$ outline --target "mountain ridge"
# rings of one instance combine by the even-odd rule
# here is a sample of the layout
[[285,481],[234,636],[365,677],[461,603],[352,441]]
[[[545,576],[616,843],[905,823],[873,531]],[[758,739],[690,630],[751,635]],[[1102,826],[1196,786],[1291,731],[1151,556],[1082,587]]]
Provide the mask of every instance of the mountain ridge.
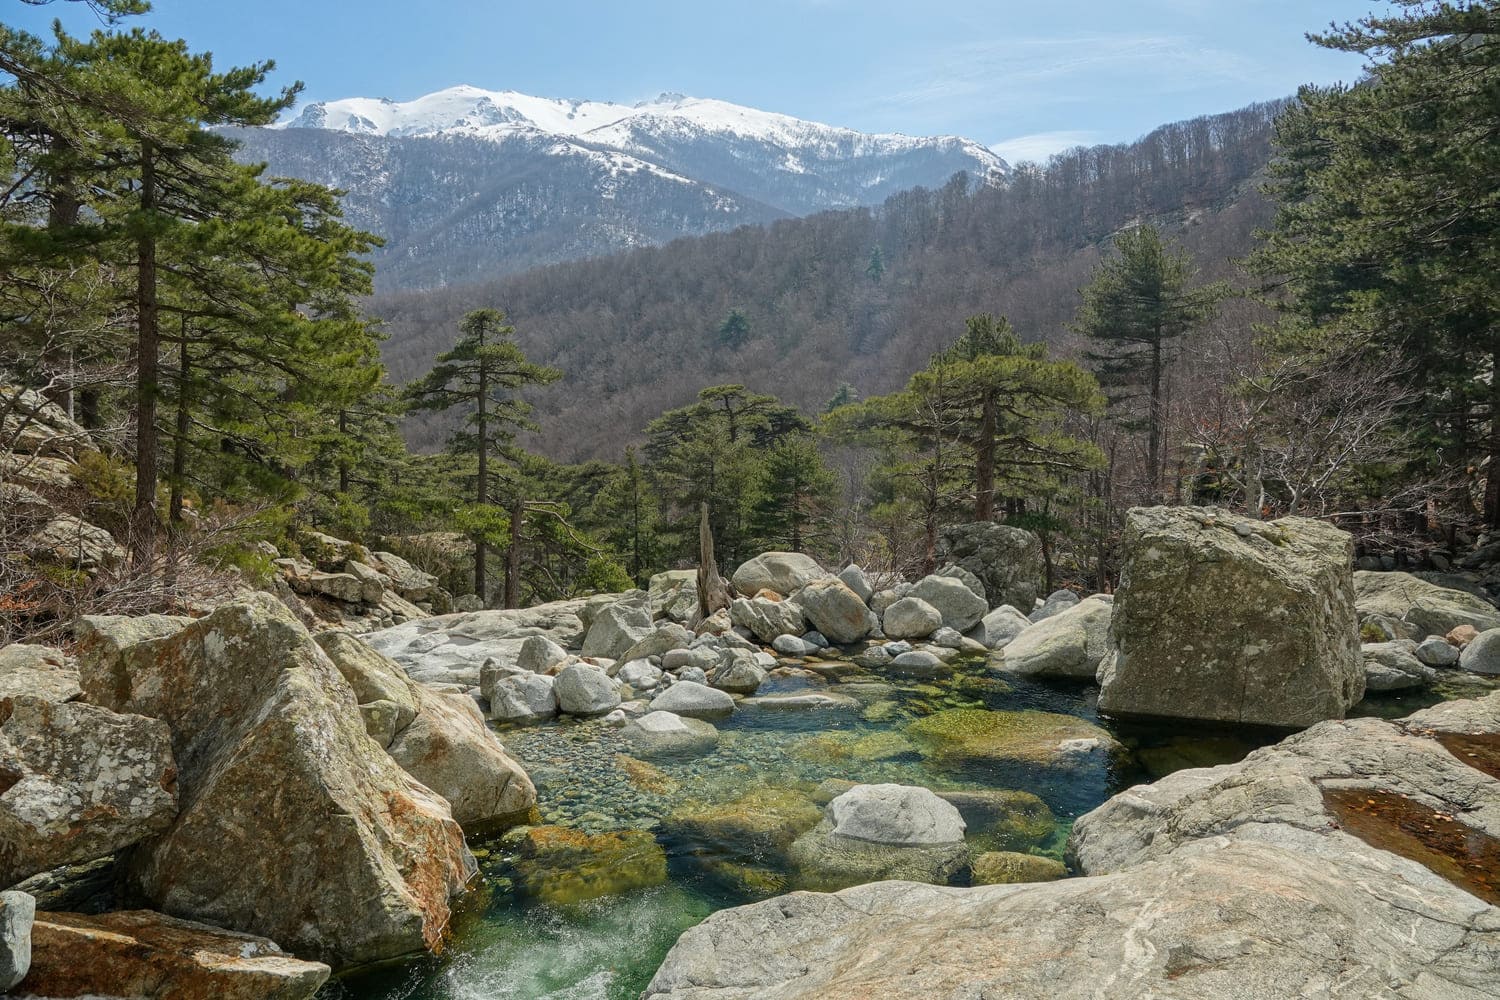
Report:
[[951,136],[925,137],[868,134],[723,102],[672,94],[634,105],[558,100],[462,85],[406,102],[367,97],[310,103],[288,120],[263,129],[234,129],[244,159],[269,162],[272,172],[343,188],[350,221],[385,237],[388,245],[376,255],[377,281],[384,291],[438,287],[488,279],[529,269],[829,210],[878,205],[895,193],[917,187],[938,187],[963,172],[977,188],[1002,182],[1011,168],[978,142]]

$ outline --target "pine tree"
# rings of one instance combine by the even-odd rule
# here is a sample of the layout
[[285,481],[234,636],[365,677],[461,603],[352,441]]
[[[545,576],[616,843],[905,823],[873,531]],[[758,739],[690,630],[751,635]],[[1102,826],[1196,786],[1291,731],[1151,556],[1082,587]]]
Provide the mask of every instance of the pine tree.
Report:
[[1269,192],[1281,202],[1274,225],[1251,262],[1286,315],[1276,340],[1365,340],[1371,356],[1402,370],[1422,399],[1406,410],[1406,424],[1420,443],[1410,459],[1413,475],[1488,467],[1482,514],[1487,526],[1500,526],[1500,409],[1500,316],[1500,202],[1495,197],[1495,178],[1500,175],[1500,133],[1494,95],[1500,90],[1500,4],[1493,0],[1467,3],[1400,1],[1390,16],[1373,16],[1312,39],[1320,45],[1371,57],[1370,77],[1358,85],[1302,89],[1297,103],[1278,120]]
[[738,349],[748,342],[751,330],[748,318],[739,309],[732,309],[718,328],[717,335],[719,343],[732,349]]
[[528,418],[532,407],[517,394],[528,386],[550,384],[562,375],[557,370],[529,362],[513,339],[515,331],[498,309],[481,309],[468,312],[459,323],[461,337],[452,349],[437,355],[437,365],[423,378],[407,389],[414,410],[446,411],[461,406],[465,411],[465,430],[454,433],[449,444],[451,452],[474,456],[473,503],[462,514],[475,546],[474,586],[481,599],[487,600],[486,552],[492,546],[507,544],[512,525],[506,508],[494,504],[497,482],[490,462],[513,440],[516,431],[534,426]]
[[885,264],[881,247],[877,245],[872,248],[865,271],[866,275],[874,284],[879,284],[885,272]]
[[1147,484],[1154,491],[1159,483],[1163,459],[1164,375],[1175,357],[1181,339],[1211,318],[1226,290],[1220,285],[1192,287],[1196,269],[1189,254],[1167,244],[1154,226],[1144,225],[1121,232],[1114,240],[1115,255],[1101,263],[1091,283],[1080,291],[1083,300],[1074,327],[1093,342],[1084,354],[1109,395],[1111,405],[1129,410],[1144,396],[1144,427],[1147,438]]
[[761,498],[754,511],[753,526],[757,539],[778,549],[803,552],[822,550],[826,542],[831,513],[838,500],[838,481],[825,463],[814,438],[806,433],[785,436],[768,450],[764,458],[760,489]]
[[624,465],[617,468],[597,494],[595,520],[600,526],[599,534],[606,540],[623,563],[636,586],[645,586],[660,557],[660,507],[645,471],[638,459],[634,446],[626,448]]

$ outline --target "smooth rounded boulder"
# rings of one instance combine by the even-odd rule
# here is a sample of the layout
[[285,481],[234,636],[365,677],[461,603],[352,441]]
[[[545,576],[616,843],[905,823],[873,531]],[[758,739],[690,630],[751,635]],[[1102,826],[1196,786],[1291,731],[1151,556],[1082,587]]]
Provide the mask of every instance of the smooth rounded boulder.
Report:
[[919,599],[938,611],[942,618],[942,625],[962,633],[971,629],[980,622],[989,609],[985,600],[966,585],[960,577],[931,575],[918,582],[906,595],[908,599]]
[[808,621],[833,644],[848,644],[862,640],[870,633],[875,617],[863,600],[843,582],[834,577],[811,582],[797,593],[797,601]]
[[887,637],[896,640],[925,638],[943,626],[943,618],[940,612],[930,604],[916,597],[906,597],[893,602],[885,611],[882,623],[882,629]]
[[810,583],[831,576],[815,560],[805,554],[794,552],[767,552],[750,559],[735,570],[731,580],[734,587],[744,597],[753,597],[762,590],[768,590],[787,597]]
[[653,712],[661,711],[674,713],[685,718],[713,718],[726,716],[733,712],[735,705],[733,697],[728,693],[691,680],[680,680],[655,697],[650,704]]
[[1355,618],[1351,536],[1323,522],[1299,517],[1264,523],[1202,506],[1131,509],[1123,536],[1121,584],[1115,596],[1112,633],[1115,650],[1099,667],[1100,711],[1121,715],[1154,716],[1303,728],[1325,719],[1340,718],[1364,695],[1365,675]]
[[618,707],[621,702],[618,684],[601,669],[590,664],[579,662],[566,667],[556,675],[553,688],[560,710],[567,714],[583,716],[602,715]]
[[1093,680],[1101,661],[1110,651],[1110,626],[1113,610],[1112,603],[1091,598],[1065,605],[1019,633],[1004,648],[1003,670],[1029,676],[1046,676]]

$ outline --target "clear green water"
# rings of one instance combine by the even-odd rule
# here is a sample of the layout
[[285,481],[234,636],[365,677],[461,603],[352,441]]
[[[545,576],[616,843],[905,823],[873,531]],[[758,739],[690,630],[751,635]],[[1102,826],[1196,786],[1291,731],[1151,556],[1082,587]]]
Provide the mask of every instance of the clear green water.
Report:
[[[854,692],[864,705],[863,711],[767,711],[745,708],[716,723],[723,735],[717,751],[694,759],[652,760],[658,771],[645,789],[622,770],[615,756],[630,751],[620,733],[596,721],[560,721],[543,726],[501,731],[502,738],[536,781],[544,822],[593,833],[625,829],[652,830],[667,851],[668,884],[563,907],[520,900],[512,887],[513,858],[499,838],[473,842],[485,882],[455,920],[450,945],[442,955],[335,981],[321,995],[328,1000],[622,1000],[638,996],[679,934],[715,910],[751,901],[779,888],[797,888],[795,880],[757,893],[729,887],[705,873],[705,863],[723,855],[723,845],[665,834],[660,821],[682,805],[728,802],[761,785],[811,795],[824,779],[923,785],[939,791],[1006,788],[1030,791],[1044,800],[1056,816],[1055,829],[1031,850],[1060,858],[1073,820],[1124,787],[1180,769],[1236,761],[1252,749],[1278,739],[1281,733],[1183,726],[1132,726],[1098,720],[1093,686],[1053,684],[1006,677],[1004,686],[977,661],[940,680],[920,682],[857,674],[827,685],[826,690]],[[954,707],[1040,710],[1075,716],[1102,725],[1130,750],[1124,758],[1065,771],[1049,768],[998,771],[985,765],[934,767],[902,733],[907,724],[931,712]],[[760,694],[824,687],[822,680],[782,676],[765,685]]]

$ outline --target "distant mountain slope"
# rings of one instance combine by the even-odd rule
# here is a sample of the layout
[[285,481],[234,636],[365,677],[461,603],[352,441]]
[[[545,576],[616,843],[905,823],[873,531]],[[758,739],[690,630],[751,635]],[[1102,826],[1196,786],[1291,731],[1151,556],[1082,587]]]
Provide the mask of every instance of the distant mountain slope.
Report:
[[346,188],[351,218],[388,239],[377,260],[381,288],[432,287],[513,273],[541,264],[589,257],[826,209],[878,204],[892,194],[915,186],[938,186],[962,170],[978,185],[1005,177],[1005,161],[965,138],[870,135],[721,102],[669,95],[635,106],[549,99],[459,86],[404,103],[362,97],[311,104],[285,124],[233,133],[244,143],[243,158],[269,162],[273,172]]
[[[380,296],[370,304],[391,335],[383,353],[394,377],[404,381],[420,375],[453,342],[458,318],[472,307],[499,306],[509,312],[529,356],[564,369],[561,383],[533,394],[543,430],[533,442],[556,459],[616,458],[648,420],[714,382],[742,382],[817,412],[845,380],[866,395],[895,389],[937,349],[956,339],[968,314],[991,312],[1008,315],[1024,337],[1067,345],[1078,293],[1114,231],[1143,219],[1157,221],[1194,252],[1209,277],[1227,276],[1271,214],[1255,179],[1270,157],[1271,120],[1283,105],[1274,103],[1160,128],[1135,144],[1073,151],[1044,168],[1018,169],[1004,187],[971,188],[961,183],[897,194],[876,209],[850,209],[690,239],[604,258],[552,266],[471,286]],[[743,347],[722,344],[717,332],[731,308],[747,315],[751,333]],[[428,416],[409,425],[413,444],[435,448],[446,434],[442,420]]]

